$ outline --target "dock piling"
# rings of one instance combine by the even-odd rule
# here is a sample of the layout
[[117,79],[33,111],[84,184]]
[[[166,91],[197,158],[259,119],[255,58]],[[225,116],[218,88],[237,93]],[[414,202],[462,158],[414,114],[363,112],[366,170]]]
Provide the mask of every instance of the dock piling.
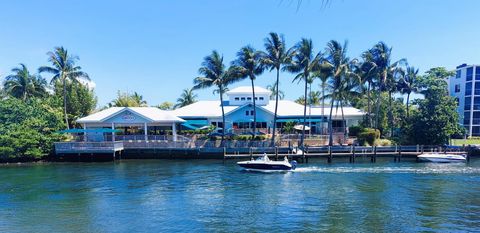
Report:
[[328,151],[329,155],[327,161],[329,163],[331,163],[333,158],[332,153],[331,146],[328,146]]

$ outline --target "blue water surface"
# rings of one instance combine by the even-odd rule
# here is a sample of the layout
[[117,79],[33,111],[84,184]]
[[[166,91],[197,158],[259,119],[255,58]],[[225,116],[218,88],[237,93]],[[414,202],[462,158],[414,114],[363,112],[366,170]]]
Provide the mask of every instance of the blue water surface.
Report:
[[67,163],[13,164],[0,166],[0,232],[213,232],[316,232],[320,231],[341,232],[405,232],[420,231],[445,232],[480,231],[480,160],[474,159],[467,164],[432,164],[409,161],[395,163],[390,159],[379,159],[376,164],[366,160],[353,164],[343,161],[328,164],[323,160],[312,160],[307,164],[300,164],[296,172],[278,173],[258,173],[241,171],[233,161],[205,160],[128,160],[99,163]]

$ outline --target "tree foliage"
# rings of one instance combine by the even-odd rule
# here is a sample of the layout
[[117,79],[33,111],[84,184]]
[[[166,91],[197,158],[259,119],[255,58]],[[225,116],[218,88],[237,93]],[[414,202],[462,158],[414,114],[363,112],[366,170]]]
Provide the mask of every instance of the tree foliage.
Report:
[[9,98],[0,102],[0,138],[0,161],[7,161],[15,158],[24,160],[37,159],[49,154],[53,152],[53,142],[61,140],[63,137],[55,132],[65,127],[62,117],[62,109],[55,107],[54,100],[50,97],[48,98],[38,99],[36,98],[30,99],[25,102],[15,98]]

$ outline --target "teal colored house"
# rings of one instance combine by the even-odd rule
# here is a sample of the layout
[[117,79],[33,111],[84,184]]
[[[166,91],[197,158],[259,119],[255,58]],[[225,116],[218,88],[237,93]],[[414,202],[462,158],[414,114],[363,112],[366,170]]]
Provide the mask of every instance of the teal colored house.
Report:
[[[253,117],[254,113],[253,104],[253,97],[251,87],[247,86],[241,86],[233,89],[226,93],[227,97],[223,104],[225,111],[226,125],[223,127],[222,122],[222,114],[220,101],[199,101],[195,103],[172,111],[172,114],[186,121],[181,125],[182,129],[196,129],[213,125],[220,128],[225,128],[227,132],[237,133],[251,132],[253,125]],[[275,100],[270,100],[271,92],[261,87],[255,87],[257,128],[260,132],[267,133],[271,133],[273,125],[274,118]],[[277,128],[280,133],[287,122],[293,122],[298,125],[303,124],[303,116],[304,106],[288,100],[280,100],[278,104],[278,113]],[[312,134],[328,134],[327,129],[327,123],[330,106],[323,108],[320,106],[307,107],[307,121],[306,125]],[[333,109],[333,126],[335,132],[344,132],[349,126],[356,125],[364,117],[364,112],[358,109],[351,107],[344,107],[343,111],[344,113],[345,121],[343,121],[340,109]]]

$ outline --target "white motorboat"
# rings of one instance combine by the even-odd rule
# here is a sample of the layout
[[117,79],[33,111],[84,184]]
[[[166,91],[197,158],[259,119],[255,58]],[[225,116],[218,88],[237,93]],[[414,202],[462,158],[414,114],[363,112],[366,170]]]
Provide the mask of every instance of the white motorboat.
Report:
[[259,157],[255,160],[237,162],[238,165],[246,170],[255,171],[286,171],[295,170],[297,163],[295,160],[290,163],[287,157],[285,157],[283,161],[271,161],[265,153],[263,156]]
[[466,162],[466,155],[462,154],[457,154],[441,153],[433,152],[431,153],[424,153],[417,156],[418,160],[422,162],[428,162],[443,163],[462,162]]

